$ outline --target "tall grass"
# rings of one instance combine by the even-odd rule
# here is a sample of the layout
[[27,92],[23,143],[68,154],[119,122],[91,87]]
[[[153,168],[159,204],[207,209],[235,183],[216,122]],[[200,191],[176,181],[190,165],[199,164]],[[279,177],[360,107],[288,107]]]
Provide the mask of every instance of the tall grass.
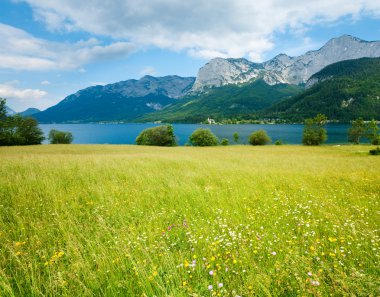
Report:
[[380,294],[379,244],[380,212],[380,158],[368,155],[369,146],[316,147],[285,146],[255,147],[236,146],[230,147],[200,148],[182,147],[172,148],[117,146],[43,145],[45,146],[0,148],[0,296],[297,296],[307,295],[324,296],[375,296]]

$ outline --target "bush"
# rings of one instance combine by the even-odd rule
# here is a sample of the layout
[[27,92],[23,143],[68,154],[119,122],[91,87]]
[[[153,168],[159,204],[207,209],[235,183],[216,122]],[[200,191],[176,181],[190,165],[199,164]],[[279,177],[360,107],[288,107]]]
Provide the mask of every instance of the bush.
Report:
[[218,145],[219,139],[208,129],[199,128],[193,132],[189,138],[189,142],[194,146],[202,146],[200,147],[209,146],[214,146]]
[[327,139],[327,132],[323,125],[325,125],[327,121],[327,117],[325,115],[319,114],[314,118],[305,120],[305,126],[304,126],[302,142],[305,145],[319,145],[326,141]]
[[71,144],[73,140],[73,136],[71,132],[60,131],[53,129],[49,132],[48,138],[51,144]]
[[275,145],[281,145],[284,143],[280,140],[276,140],[275,143]]
[[220,144],[224,146],[230,145],[229,144],[229,143],[228,139],[225,138],[221,140]]
[[260,130],[253,132],[249,137],[249,143],[252,145],[265,145],[271,142],[271,139],[267,134],[265,130]]
[[163,126],[159,126],[146,129],[142,131],[136,139],[136,143],[137,145],[160,146],[176,146],[177,144],[176,139],[173,128],[171,125],[161,125]]
[[371,150],[368,152],[372,155],[380,155],[380,147],[375,148],[377,149]]

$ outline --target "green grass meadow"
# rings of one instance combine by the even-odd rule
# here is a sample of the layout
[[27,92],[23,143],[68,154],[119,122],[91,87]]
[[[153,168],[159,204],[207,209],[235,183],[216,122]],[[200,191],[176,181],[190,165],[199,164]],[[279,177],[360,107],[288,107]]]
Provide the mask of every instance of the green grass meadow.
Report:
[[27,147],[0,147],[0,296],[283,296],[380,296],[380,157],[368,155],[370,146],[330,146],[314,147],[292,146],[236,146],[205,148],[183,147],[172,148],[99,145],[42,145]]

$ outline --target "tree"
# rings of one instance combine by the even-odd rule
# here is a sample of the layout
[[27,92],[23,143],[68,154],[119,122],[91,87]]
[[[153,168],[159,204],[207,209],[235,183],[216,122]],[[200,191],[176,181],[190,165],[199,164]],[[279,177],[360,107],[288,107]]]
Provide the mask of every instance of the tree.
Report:
[[176,139],[173,128],[171,125],[161,125],[163,126],[159,126],[146,129],[142,131],[136,139],[136,144],[139,145],[162,146],[176,146],[177,144]]
[[6,99],[0,97],[0,123],[1,125],[1,121],[5,120],[6,116],[7,118],[6,105]]
[[209,146],[214,146],[218,145],[219,140],[218,139],[211,131],[212,130],[207,129],[199,128],[192,133],[189,138],[189,142],[194,146],[202,146],[200,147]]
[[71,144],[73,140],[73,136],[71,132],[60,131],[53,129],[49,132],[48,138],[51,144]]
[[31,145],[40,144],[44,140],[44,136],[42,130],[38,127],[38,123],[35,119],[28,117],[25,118],[19,115],[7,116],[6,111],[5,104],[6,106],[6,100],[0,97],[0,146],[25,145]]
[[236,131],[234,134],[233,132],[233,138],[235,143],[237,143],[239,140],[239,135]]
[[255,131],[250,135],[248,140],[251,145],[265,145],[271,142],[271,139],[268,135],[265,130],[259,130]]
[[20,115],[12,116],[14,124],[16,128],[13,136],[14,138],[14,143],[17,145],[33,145],[40,144],[45,138],[43,133],[38,126],[38,122],[33,118],[29,117],[21,117]]
[[366,129],[366,137],[370,140],[371,144],[375,145],[379,145],[380,143],[380,136],[378,132],[379,130],[379,128],[376,121],[373,119],[368,123]]
[[303,133],[302,143],[305,145],[319,145],[326,141],[327,139],[327,132],[325,128],[324,127],[327,122],[327,118],[326,116],[322,114],[318,114],[315,118],[306,119],[305,122]]
[[354,121],[353,121],[351,126],[348,131],[348,141],[353,143],[355,144],[359,144],[361,138],[366,136],[367,127],[366,126],[363,119],[361,118],[359,118]]

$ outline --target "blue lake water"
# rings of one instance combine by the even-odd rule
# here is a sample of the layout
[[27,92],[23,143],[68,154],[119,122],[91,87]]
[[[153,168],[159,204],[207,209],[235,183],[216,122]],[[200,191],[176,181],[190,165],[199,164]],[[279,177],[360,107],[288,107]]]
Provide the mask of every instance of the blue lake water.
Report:
[[[259,125],[255,124],[233,125],[212,125],[190,124],[173,124],[174,130],[180,145],[184,145],[193,131],[199,128],[209,128],[217,136],[221,139],[228,138],[231,145],[233,142],[233,133],[237,132],[240,137],[239,144],[246,144],[249,135],[256,130],[265,129],[273,141],[280,140],[286,144],[300,144],[302,140],[303,125],[299,124],[267,124]],[[130,124],[40,124],[41,128],[47,137],[50,130],[53,129],[72,132],[74,139],[73,143],[80,144],[134,144],[136,138],[142,130],[158,125],[152,124],[143,124],[134,123]],[[328,139],[327,143],[334,144],[340,144],[347,143],[347,131],[350,125],[338,124],[330,124],[326,126],[328,134]]]

